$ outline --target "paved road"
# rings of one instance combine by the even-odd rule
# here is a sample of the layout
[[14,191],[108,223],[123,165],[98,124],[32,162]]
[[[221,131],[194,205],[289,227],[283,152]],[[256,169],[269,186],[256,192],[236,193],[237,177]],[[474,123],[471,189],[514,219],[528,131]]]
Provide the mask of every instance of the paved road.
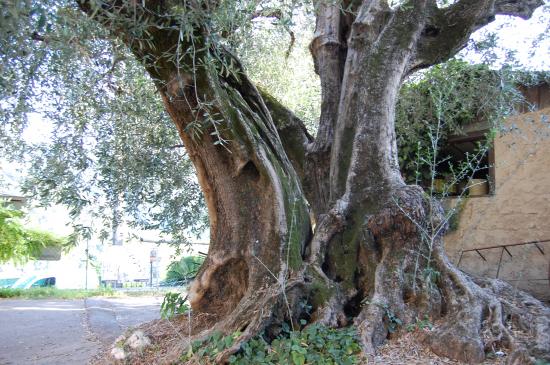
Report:
[[139,297],[135,298],[91,298],[84,300],[0,300],[0,365],[75,365],[84,364],[103,347],[111,345],[114,340],[128,328],[159,317],[161,298],[155,297]]

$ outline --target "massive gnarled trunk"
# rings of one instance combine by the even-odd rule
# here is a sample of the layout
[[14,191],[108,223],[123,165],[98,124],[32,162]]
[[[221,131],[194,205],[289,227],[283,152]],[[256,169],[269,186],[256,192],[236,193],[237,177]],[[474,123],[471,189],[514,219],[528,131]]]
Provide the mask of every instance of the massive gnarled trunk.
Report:
[[[208,205],[211,227],[211,244],[208,257],[189,293],[194,313],[206,313],[216,317],[214,328],[229,333],[241,330],[241,342],[264,330],[272,334],[283,320],[295,325],[299,317],[333,326],[357,325],[366,352],[372,352],[388,337],[392,317],[408,323],[427,315],[437,322],[435,329],[424,339],[436,353],[469,362],[481,362],[490,346],[503,345],[514,348],[516,357],[549,356],[543,332],[550,329],[548,318],[540,315],[535,331],[538,339],[527,350],[516,343],[503,322],[510,316],[519,321],[520,313],[503,283],[476,284],[450,264],[442,248],[439,204],[426,198],[419,187],[405,185],[398,167],[394,121],[396,98],[403,79],[416,70],[441,62],[461,49],[473,31],[492,20],[497,13],[529,17],[539,1],[461,0],[441,9],[433,0],[408,1],[392,9],[382,0],[364,0],[360,2],[320,2],[317,7],[317,26],[311,50],[322,85],[322,110],[316,139],[309,136],[299,119],[268,95],[258,91],[246,76],[237,59],[220,45],[205,42],[208,30],[196,23],[191,40],[182,36],[179,26],[165,26],[169,7],[165,2],[149,1],[142,4],[109,3],[94,7],[94,3],[80,2],[81,7],[125,40],[153,77],[194,164]],[[130,25],[119,18],[148,22],[149,42],[134,42]],[[179,49],[192,49],[176,60],[165,56]],[[219,355],[219,362],[238,349],[239,342]],[[536,303],[538,312],[548,311]],[[191,2],[185,6],[202,6]]]

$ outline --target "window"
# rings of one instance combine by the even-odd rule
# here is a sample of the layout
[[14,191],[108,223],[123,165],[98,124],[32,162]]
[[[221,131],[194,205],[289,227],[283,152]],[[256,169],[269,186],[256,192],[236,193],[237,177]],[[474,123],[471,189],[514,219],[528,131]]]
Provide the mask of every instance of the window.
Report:
[[36,281],[30,286],[32,287],[46,287],[55,286],[56,280],[56,278],[54,277],[49,277],[47,278],[43,278]]
[[465,195],[472,196],[485,196],[494,194],[495,178],[494,164],[495,160],[494,152],[491,141],[487,140],[488,130],[472,131],[464,135],[456,136],[450,136],[445,146],[441,149],[440,155],[445,161],[437,166],[437,170],[438,176],[443,178],[441,184],[446,186],[445,191],[438,190],[437,181],[434,185],[438,192],[451,196]]

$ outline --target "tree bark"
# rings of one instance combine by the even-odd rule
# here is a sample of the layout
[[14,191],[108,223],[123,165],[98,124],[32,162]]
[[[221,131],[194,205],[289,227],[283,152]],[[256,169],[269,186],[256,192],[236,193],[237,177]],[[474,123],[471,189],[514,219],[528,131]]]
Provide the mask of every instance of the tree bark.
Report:
[[[212,315],[219,319],[214,327],[226,333],[242,331],[241,341],[254,336],[273,322],[282,321],[283,316],[292,321],[291,308],[296,304],[287,299],[297,287],[287,284],[287,277],[301,268],[304,246],[311,233],[309,214],[302,190],[299,177],[285,153],[271,117],[258,91],[243,75],[240,80],[224,80],[223,85],[216,70],[204,76],[210,89],[200,91],[202,95],[214,91],[207,99],[214,107],[208,112],[223,115],[223,122],[213,130],[210,125],[198,139],[189,136],[188,127],[193,121],[186,118],[190,113],[186,106],[192,95],[179,99],[170,94],[167,86],[160,90],[167,109],[175,123],[196,168],[209,210],[211,240],[208,255],[189,292],[190,301],[194,312]],[[212,136],[216,129],[221,134]],[[221,362],[225,355],[220,355]],[[222,139],[227,142],[218,143]]]
[[[403,78],[416,70],[443,61],[461,49],[473,31],[490,21],[497,12],[529,17],[539,1],[462,0],[442,9],[432,0],[417,0],[391,9],[383,0],[365,0],[342,5],[323,3],[318,6],[316,33],[310,48],[322,86],[322,109],[318,132],[314,141],[296,117],[263,91],[259,92],[246,76],[237,59],[221,46],[206,42],[208,31],[197,25],[190,45],[174,27],[158,27],[157,15],[167,11],[163,2],[147,1],[144,7],[105,6],[98,8],[81,1],[81,7],[125,40],[152,76],[194,164],[208,205],[211,228],[211,246],[206,260],[189,292],[194,313],[206,313],[218,319],[212,329],[226,333],[243,332],[236,344],[217,356],[221,363],[245,341],[263,330],[274,335],[283,320],[295,326],[299,317],[333,326],[357,325],[365,351],[370,354],[391,335],[393,317],[407,324],[428,315],[437,325],[424,341],[437,353],[470,363],[483,362],[485,351],[498,343],[513,348],[517,358],[528,358],[529,354],[549,359],[548,338],[541,334],[550,329],[549,321],[539,318],[534,342],[528,348],[515,342],[505,323],[508,315],[519,321],[533,311],[548,315],[546,307],[521,293],[521,302],[514,301],[509,286],[494,282],[476,283],[451,265],[442,247],[443,224],[440,205],[426,198],[419,186],[406,186],[399,171],[394,123],[396,98]],[[151,22],[149,42],[135,42],[126,23],[115,19],[137,17]],[[175,61],[164,56],[175,48],[193,50]],[[532,310],[522,313],[527,301]],[[177,347],[175,357],[184,350]],[[303,310],[311,305],[312,313]]]

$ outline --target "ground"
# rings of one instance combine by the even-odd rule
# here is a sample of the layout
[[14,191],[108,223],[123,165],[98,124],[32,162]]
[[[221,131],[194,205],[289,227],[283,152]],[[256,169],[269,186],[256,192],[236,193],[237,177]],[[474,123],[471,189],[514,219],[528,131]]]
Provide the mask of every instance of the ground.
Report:
[[[421,342],[424,332],[430,329],[416,329],[388,342],[379,348],[376,356],[367,358],[362,364],[393,365],[467,365],[469,364],[439,356],[431,352]],[[140,355],[132,358],[130,364],[135,365],[165,364],[167,358],[173,358],[171,352],[178,349],[182,338],[187,337],[190,329],[186,315],[180,315],[169,321],[165,320],[157,320],[140,325],[139,328],[152,340],[153,346],[147,350],[143,351]],[[192,333],[199,332],[209,327],[217,319],[202,315],[192,319]],[[494,351],[497,353],[484,361],[482,365],[504,365],[508,354],[500,351]],[[102,355],[98,356],[94,365],[111,365],[116,362],[110,356],[110,351],[105,351]]]
[[[55,299],[33,300],[16,300],[6,299],[0,300],[0,365],[54,365],[85,364],[92,360],[97,364],[112,364],[112,358],[108,360],[111,347],[117,337],[131,327],[138,326],[146,332],[157,345],[148,351],[144,352],[142,357],[134,360],[133,365],[159,363],[158,358],[170,350],[179,338],[187,336],[189,329],[185,314],[170,321],[158,320],[161,297],[111,298],[101,297],[82,300],[63,300]],[[437,356],[429,351],[418,341],[422,336],[422,332],[430,329],[417,329],[382,346],[376,356],[369,359],[368,364],[403,365],[465,365],[462,363]],[[501,353],[483,363],[489,365],[504,364],[506,358],[497,356],[507,354]],[[206,327],[216,318],[199,318],[195,323],[197,328]]]
[[116,338],[128,328],[149,321],[159,318],[159,311],[162,297],[136,297],[134,298],[90,298],[83,300],[63,300],[55,299],[33,300],[16,300],[6,299],[0,300],[0,365],[63,365],[85,364],[95,355],[103,349],[110,346]]
[[[419,337],[419,332],[412,332],[402,337],[387,343],[379,348],[379,352],[368,364],[411,365],[466,365],[464,363],[438,356],[430,351],[418,341]],[[500,357],[496,355],[493,358],[487,359],[483,363],[483,365],[501,365],[505,364],[505,353],[499,353]]]

